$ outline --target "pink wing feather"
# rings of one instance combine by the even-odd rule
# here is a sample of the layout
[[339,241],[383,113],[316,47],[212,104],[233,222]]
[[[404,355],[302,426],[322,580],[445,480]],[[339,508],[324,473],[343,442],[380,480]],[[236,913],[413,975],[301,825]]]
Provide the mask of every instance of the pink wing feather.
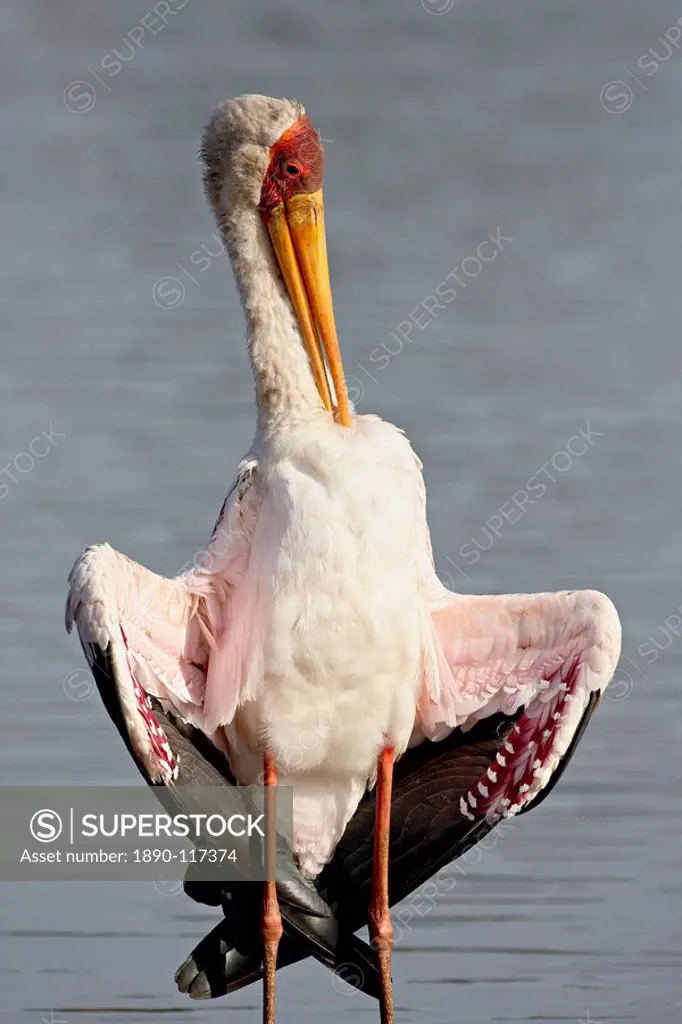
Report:
[[213,736],[218,721],[230,721],[242,696],[247,667],[239,661],[245,645],[239,641],[245,633],[253,635],[242,619],[249,609],[241,588],[235,600],[233,596],[247,572],[252,534],[259,516],[259,489],[252,480],[257,470],[257,458],[247,456],[240,464],[234,486],[224,504],[208,546],[193,568],[171,580],[149,571],[106,544],[91,546],[80,555],[70,573],[66,612],[67,631],[75,624],[87,657],[93,669],[101,654],[106,656],[133,749],[152,780],[174,776],[174,758],[150,712],[150,697],[159,699],[185,722],[199,727],[220,746],[220,736]]
[[500,712],[512,716],[523,709],[498,756],[498,762],[467,796],[467,813],[488,814],[495,818],[515,813],[544,787],[569,744],[592,692],[604,690],[614,673],[620,652],[621,630],[616,610],[608,597],[596,591],[570,591],[529,595],[483,596],[460,596],[439,587],[432,595],[432,654],[417,712],[416,733],[437,741],[456,727],[469,728],[479,719]]

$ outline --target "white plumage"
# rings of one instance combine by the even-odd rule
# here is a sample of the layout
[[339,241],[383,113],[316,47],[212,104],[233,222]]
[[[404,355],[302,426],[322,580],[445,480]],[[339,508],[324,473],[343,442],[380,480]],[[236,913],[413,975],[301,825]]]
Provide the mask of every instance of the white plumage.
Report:
[[326,863],[374,773],[381,748],[391,745],[399,755],[409,743],[438,738],[500,710],[510,715],[524,708],[495,771],[470,792],[466,806],[496,816],[516,812],[545,785],[573,736],[590,692],[604,689],[614,672],[620,651],[620,627],[614,607],[604,595],[592,591],[498,597],[463,597],[444,590],[435,574],[426,519],[421,465],[400,430],[374,416],[354,416],[349,427],[338,424],[320,399],[287,290],[277,266],[256,199],[277,138],[303,114],[300,105],[257,97],[241,99],[219,109],[203,140],[207,190],[230,253],[244,307],[259,410],[258,428],[252,451],[242,463],[204,556],[196,567],[172,581],[157,576],[104,544],[86,549],[71,571],[66,628],[75,622],[87,655],[91,645],[111,651],[116,686],[133,747],[151,778],[171,780],[175,763],[150,730],[144,694],[155,696],[185,720],[202,728],[228,756],[239,782],[260,782],[266,748],[276,759],[280,782],[294,788],[295,847],[303,870],[314,876]]

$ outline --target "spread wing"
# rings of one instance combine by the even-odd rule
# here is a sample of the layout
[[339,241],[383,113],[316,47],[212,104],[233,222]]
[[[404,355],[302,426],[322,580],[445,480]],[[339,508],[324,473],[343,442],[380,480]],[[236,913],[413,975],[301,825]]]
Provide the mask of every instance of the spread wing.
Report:
[[[251,540],[259,514],[258,460],[252,454],[242,460],[207,547],[188,569],[171,580],[152,572],[105,544],[86,548],[70,572],[66,611],[66,629],[76,626],[87,659],[105,698],[119,705],[124,737],[141,769],[151,781],[171,782],[177,773],[177,759],[152,711],[151,698],[156,698],[186,722],[203,728],[205,695],[213,657],[224,635],[238,617],[233,595],[248,566]],[[226,699],[232,706],[238,704],[240,679],[235,677]]]
[[440,739],[458,726],[466,731],[478,721],[496,713],[518,717],[494,761],[461,799],[461,811],[471,819],[483,816],[492,821],[515,813],[534,800],[548,783],[575,736],[592,695],[601,695],[613,676],[620,653],[621,627],[615,608],[607,596],[595,591],[570,591],[529,595],[477,596],[455,595],[444,589],[433,595],[432,622],[433,656],[418,707],[417,730],[430,739]]

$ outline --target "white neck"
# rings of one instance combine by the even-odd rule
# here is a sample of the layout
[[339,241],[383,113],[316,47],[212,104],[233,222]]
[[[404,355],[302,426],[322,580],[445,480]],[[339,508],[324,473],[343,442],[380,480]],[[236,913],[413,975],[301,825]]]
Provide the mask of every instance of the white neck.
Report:
[[318,415],[324,408],[315,384],[308,358],[285,286],[278,272],[273,252],[260,212],[253,208],[242,208],[231,213],[224,224],[224,234],[247,325],[247,342],[256,388],[259,429],[263,432],[275,429],[279,423]]

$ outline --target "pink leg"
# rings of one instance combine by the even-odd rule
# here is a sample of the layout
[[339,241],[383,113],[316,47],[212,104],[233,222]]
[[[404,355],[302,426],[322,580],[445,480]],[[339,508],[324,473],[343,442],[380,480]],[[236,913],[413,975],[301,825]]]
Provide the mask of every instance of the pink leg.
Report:
[[283,930],[276,889],[275,871],[276,823],[276,802],[277,770],[274,758],[267,754],[264,758],[264,781],[265,787],[266,843],[265,856],[266,876],[262,912],[262,928],[264,955],[263,1024],[275,1024],[276,971],[278,946]]
[[381,752],[378,763],[372,881],[371,897],[369,911],[369,926],[372,943],[377,952],[381,989],[380,1010],[381,1024],[394,1024],[394,1013],[391,966],[391,956],[393,945],[393,928],[390,916],[388,882],[392,780],[393,776],[394,754],[393,748],[387,747]]

